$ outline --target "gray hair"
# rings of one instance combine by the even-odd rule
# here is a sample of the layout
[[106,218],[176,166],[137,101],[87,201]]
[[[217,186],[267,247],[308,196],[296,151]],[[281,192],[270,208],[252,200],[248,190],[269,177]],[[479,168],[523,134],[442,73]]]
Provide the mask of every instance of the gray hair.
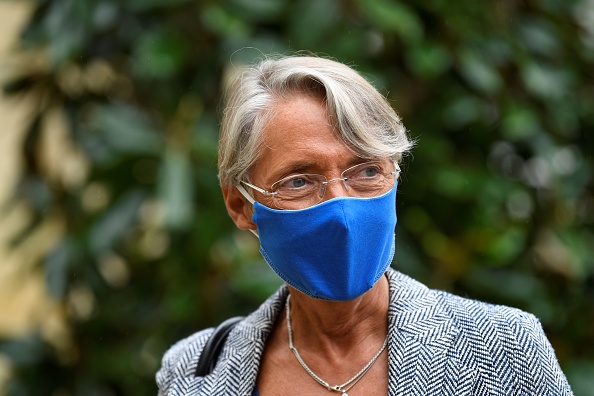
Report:
[[409,139],[400,118],[387,101],[373,86],[354,70],[344,64],[324,58],[305,56],[291,56],[275,59],[266,59],[246,69],[229,87],[220,133],[218,166],[221,186],[234,185],[247,178],[250,167],[259,159],[262,131],[272,115],[275,103],[297,93],[304,93],[322,97],[326,104],[326,110],[340,139],[361,158],[387,158],[400,161],[402,154],[410,150],[413,144]]

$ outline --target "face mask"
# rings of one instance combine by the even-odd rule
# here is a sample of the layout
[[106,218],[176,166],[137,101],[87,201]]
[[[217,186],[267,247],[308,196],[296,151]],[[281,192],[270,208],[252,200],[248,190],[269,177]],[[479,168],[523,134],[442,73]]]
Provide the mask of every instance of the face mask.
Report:
[[[386,194],[371,198],[338,197],[303,210],[274,210],[255,201],[255,212],[252,219],[257,226],[261,245],[260,252],[270,266],[285,282],[306,295],[318,299],[337,301],[348,301],[360,296],[370,289],[383,274],[392,261],[394,250],[396,217],[395,204],[397,184]],[[241,186],[239,190],[251,201],[253,200]]]

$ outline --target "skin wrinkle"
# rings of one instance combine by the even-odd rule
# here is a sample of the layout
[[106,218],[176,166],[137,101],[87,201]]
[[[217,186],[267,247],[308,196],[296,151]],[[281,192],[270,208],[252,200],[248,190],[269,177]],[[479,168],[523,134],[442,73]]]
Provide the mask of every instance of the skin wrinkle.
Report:
[[[353,345],[364,344],[369,337],[382,344],[387,332],[388,319],[386,314],[385,323],[373,320],[375,316],[385,308],[387,312],[388,303],[380,293],[373,293],[371,297],[365,300],[359,299],[347,302],[323,302],[330,305],[335,305],[335,309],[340,310],[348,307],[351,312],[344,317],[357,320],[338,320],[336,325],[329,329],[324,323],[330,322],[327,317],[318,314],[313,310],[305,308],[303,300],[297,303],[293,301],[296,293],[293,292],[291,302],[291,315],[294,331],[315,328],[319,333],[319,341],[312,337],[311,331],[304,331],[295,338],[297,348],[301,351],[303,347],[313,355],[319,355],[321,350],[323,356],[338,356],[341,361],[347,357]],[[356,331],[358,323],[370,318],[372,322],[371,331],[361,332]],[[349,342],[340,345],[330,342],[320,342],[324,339],[331,340],[343,339],[350,338]],[[383,276],[379,283],[384,284],[388,288],[387,279]],[[382,329],[384,337],[377,337],[377,333],[382,333]],[[301,348],[297,343],[300,339]]]
[[[266,122],[257,113],[268,112],[277,100],[290,98],[300,92],[323,99],[329,120],[333,124],[336,133],[355,155],[365,159],[380,158],[389,158],[399,161],[402,154],[407,152],[413,144],[407,137],[399,116],[395,113],[386,98],[382,95],[356,71],[346,66],[322,58],[295,56],[264,59],[259,65],[247,68],[229,87],[226,107],[234,111],[225,111],[221,130],[223,138],[219,147],[219,176],[222,186],[232,186],[245,179],[250,167],[256,162],[260,153],[261,128]],[[238,124],[247,119],[253,120],[256,118],[261,119],[245,131],[240,129]],[[250,133],[250,138],[243,142],[237,139],[237,134]],[[237,147],[243,148],[237,152]]]

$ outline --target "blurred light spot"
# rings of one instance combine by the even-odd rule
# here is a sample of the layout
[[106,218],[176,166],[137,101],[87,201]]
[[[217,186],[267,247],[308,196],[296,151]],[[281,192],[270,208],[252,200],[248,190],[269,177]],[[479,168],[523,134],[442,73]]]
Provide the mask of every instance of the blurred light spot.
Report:
[[69,124],[64,109],[57,107],[52,107],[46,112],[43,122],[43,129],[40,152],[40,160],[42,164],[44,174],[50,179],[59,181],[65,188],[78,190],[85,181],[90,169],[90,165],[86,156],[78,146],[73,142],[69,132]]
[[83,73],[81,69],[77,64],[73,63],[69,63],[59,70],[57,74],[57,83],[60,89],[67,95],[71,97],[76,97],[81,95],[84,91],[84,84]]
[[101,1],[94,6],[93,10],[92,19],[93,25],[100,30],[104,30],[112,26],[116,21],[118,14],[118,10],[117,5],[111,2],[105,1]]
[[492,145],[489,156],[491,160],[497,161],[506,156],[511,154],[515,154],[515,150],[513,145],[506,141],[498,141]]
[[169,250],[170,242],[169,236],[164,231],[156,229],[148,229],[142,236],[139,241],[139,245],[138,246],[141,252],[146,258],[153,259],[157,259],[163,257],[167,252]]
[[585,0],[580,2],[576,2],[573,13],[576,20],[583,30],[582,31],[581,39],[583,44],[588,48],[594,51],[594,0]]
[[142,345],[140,349],[139,358],[139,365],[134,365],[140,369],[140,373],[146,375],[153,374],[158,367],[160,358],[159,354],[158,339],[154,338],[148,338]]
[[121,257],[114,253],[109,253],[104,255],[99,259],[98,266],[98,270],[106,282],[111,286],[115,288],[118,288],[126,285],[130,278],[130,271],[128,265]]
[[383,35],[375,31],[371,31],[366,34],[367,47],[368,55],[375,55],[379,54],[384,50],[385,46]]
[[512,179],[520,179],[524,173],[524,167],[525,167],[523,158],[516,154],[514,146],[510,143],[505,141],[500,141],[492,145],[489,155],[489,163],[491,167],[500,171],[506,176]]
[[468,51],[460,56],[459,64],[460,64],[462,74],[469,83],[479,90],[490,93],[498,91],[501,86],[501,78],[496,68],[492,67],[492,65],[488,60],[484,59],[477,53],[470,51]]
[[525,139],[538,133],[541,129],[537,114],[529,108],[522,106],[516,106],[518,105],[507,108],[502,119],[502,124],[501,128],[505,137],[513,141]]
[[163,206],[159,201],[153,200],[146,200],[142,205],[139,211],[139,215],[141,223],[146,226],[151,227],[158,227],[163,224],[165,216],[165,212]]
[[533,209],[533,204],[532,199],[529,194],[523,191],[515,191],[509,195],[506,204],[507,210],[511,218],[515,220],[524,220],[530,217],[532,213]]
[[82,185],[87,178],[90,168],[89,162],[87,158],[80,149],[71,146],[71,150],[67,153],[64,153],[62,160],[62,181],[65,186],[71,189],[75,189]]
[[443,117],[444,121],[445,122],[452,127],[458,128],[466,125],[481,118],[483,111],[483,107],[479,99],[471,96],[467,96],[454,101],[445,109]]
[[536,263],[549,271],[561,274],[569,278],[575,278],[579,273],[579,264],[576,259],[567,248],[551,230],[543,230],[536,236],[536,242],[532,249]]
[[550,101],[553,98],[559,99],[569,94],[569,88],[570,78],[566,71],[544,66],[540,64],[534,63],[526,66],[521,69],[521,73],[522,79],[527,89],[536,95]]
[[77,285],[72,287],[68,296],[68,307],[73,317],[80,320],[85,320],[89,319],[93,312],[96,304],[94,295],[91,289],[85,285]]
[[553,169],[557,174],[562,175],[569,175],[573,173],[577,167],[577,163],[573,148],[566,147],[559,150],[552,156],[551,160],[551,164]]
[[514,257],[517,257],[525,246],[526,234],[521,227],[506,227],[503,231],[495,232],[486,249],[490,260],[495,261],[492,263],[503,266],[512,264],[514,261]]
[[48,341],[55,349],[57,359],[64,365],[72,364],[77,360],[79,351],[74,344],[74,339],[67,318],[65,317],[61,302],[55,302],[50,305],[51,309],[45,309],[42,320],[41,333],[44,339]]
[[1,391],[5,390],[6,386],[7,383],[12,376],[12,368],[10,364],[10,360],[2,354],[0,352],[0,391]]
[[427,44],[421,45],[413,46],[410,51],[406,54],[405,58],[409,68],[413,73],[425,78],[431,78],[439,75],[446,71],[451,66],[451,59],[447,50],[443,47],[439,45]]
[[549,166],[546,160],[540,157],[534,157],[528,161],[524,170],[524,180],[530,185],[537,188],[545,188],[549,187],[551,179],[550,170]]
[[543,18],[536,18],[534,17],[523,21],[523,23],[519,24],[519,32],[523,43],[534,52],[552,57],[556,55],[559,51],[560,46],[557,38],[559,35],[551,24]]
[[81,203],[84,210],[91,213],[96,212],[104,208],[109,202],[110,196],[108,189],[104,184],[97,182],[92,182],[84,189],[81,195]]
[[108,93],[116,80],[116,74],[109,63],[104,60],[98,59],[92,61],[86,68],[84,72],[84,81],[89,91],[96,93]]

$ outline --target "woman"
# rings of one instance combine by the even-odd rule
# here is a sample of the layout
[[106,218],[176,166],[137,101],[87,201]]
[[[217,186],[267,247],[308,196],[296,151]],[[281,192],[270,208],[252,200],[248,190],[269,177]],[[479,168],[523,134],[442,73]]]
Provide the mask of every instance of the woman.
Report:
[[212,374],[195,377],[194,368],[213,329],[203,330],[178,343],[167,352],[157,378],[161,395],[400,395],[568,395],[572,393],[536,317],[516,309],[473,301],[430,289],[388,267],[394,254],[395,203],[401,155],[412,147],[402,123],[385,99],[362,77],[344,64],[313,57],[289,57],[264,61],[243,73],[229,89],[222,125],[219,154],[219,175],[227,210],[237,226],[259,236],[262,256],[287,284],[231,331]]

